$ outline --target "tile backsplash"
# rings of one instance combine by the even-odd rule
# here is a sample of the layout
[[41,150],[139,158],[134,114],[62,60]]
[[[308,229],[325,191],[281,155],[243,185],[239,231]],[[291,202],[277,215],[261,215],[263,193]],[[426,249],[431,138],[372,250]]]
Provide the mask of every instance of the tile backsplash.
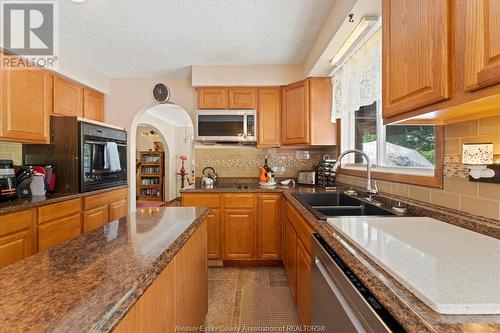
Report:
[[[439,189],[382,181],[378,181],[379,189],[382,192],[461,211],[480,216],[500,220],[500,184],[473,182],[468,181],[468,170],[461,162],[462,143],[494,143],[495,162],[500,164],[500,115],[461,122],[445,126],[444,177],[444,189]],[[363,178],[339,175],[337,180],[342,183],[363,186],[366,180]]]
[[326,153],[332,157],[336,155],[336,148],[307,148],[302,149],[296,148],[276,148],[260,149],[255,147],[237,146],[233,147],[229,146],[199,146],[195,148],[195,156],[194,163],[196,176],[202,176],[202,171],[204,167],[210,166],[214,168],[220,177],[257,177],[259,172],[259,166],[262,166],[266,157],[268,158],[268,163],[271,168],[276,167],[281,167],[284,172],[277,172],[277,176],[282,177],[296,177],[297,171],[306,170],[313,170]]
[[13,160],[13,161],[15,165],[21,165],[22,163],[22,144],[20,143],[8,142],[1,142],[0,140],[0,159],[9,160]]

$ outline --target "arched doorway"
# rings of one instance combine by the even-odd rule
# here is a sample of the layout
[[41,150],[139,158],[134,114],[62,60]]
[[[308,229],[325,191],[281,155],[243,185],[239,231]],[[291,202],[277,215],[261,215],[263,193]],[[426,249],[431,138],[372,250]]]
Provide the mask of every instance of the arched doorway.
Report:
[[180,178],[176,175],[180,167],[180,156],[186,156],[185,168],[189,175],[193,167],[193,122],[186,110],[179,106],[174,104],[158,104],[145,107],[138,112],[134,118],[129,133],[129,203],[130,211],[136,211],[136,195],[137,191],[136,180],[136,170],[137,130],[140,125],[147,125],[155,127],[165,142],[165,147],[168,151],[168,159],[166,156],[165,166],[169,165],[165,170],[165,181],[168,185],[165,189],[165,201],[173,200],[178,196],[180,185]]
[[162,206],[168,198],[168,178],[165,176],[169,169],[169,152],[168,145],[158,128],[149,124],[138,124],[136,134],[136,196],[137,200],[136,205],[137,209],[149,207],[155,207]]

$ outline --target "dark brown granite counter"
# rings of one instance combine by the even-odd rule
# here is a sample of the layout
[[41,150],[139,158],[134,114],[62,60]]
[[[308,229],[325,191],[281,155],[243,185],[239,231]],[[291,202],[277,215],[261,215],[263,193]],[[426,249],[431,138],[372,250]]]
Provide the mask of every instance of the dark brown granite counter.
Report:
[[[306,186],[298,186],[292,189],[288,188],[262,189],[236,189],[223,187],[208,190],[199,188],[182,191],[186,193],[264,192],[282,192],[285,198],[295,207],[314,230],[319,233],[356,274],[370,290],[408,332],[500,332],[500,315],[442,315],[432,310],[369,258],[329,225],[323,221],[317,219],[300,203],[293,196],[293,192],[324,192],[323,189]],[[500,228],[499,224],[494,221],[443,209],[439,207],[430,205],[423,205],[401,198],[382,195],[377,199],[388,205],[395,201],[403,201],[409,204],[409,213],[418,216],[429,216],[478,232],[498,238]]]
[[0,202],[0,214],[10,213],[26,209],[38,207],[59,202],[102,193],[116,190],[129,187],[127,185],[114,187],[83,193],[62,193],[48,194],[44,196],[36,196],[19,199]]
[[144,209],[75,238],[47,251],[40,253],[0,270],[0,332],[110,332],[166,266],[203,221],[209,213],[209,209],[203,208],[174,207]]

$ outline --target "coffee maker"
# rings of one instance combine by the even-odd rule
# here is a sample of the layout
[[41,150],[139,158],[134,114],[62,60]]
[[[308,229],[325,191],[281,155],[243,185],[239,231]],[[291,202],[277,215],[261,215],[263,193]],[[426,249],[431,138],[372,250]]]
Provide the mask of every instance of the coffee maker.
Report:
[[16,188],[15,184],[16,180],[14,165],[12,160],[0,160],[0,201],[3,201],[13,199],[17,197],[16,192]]

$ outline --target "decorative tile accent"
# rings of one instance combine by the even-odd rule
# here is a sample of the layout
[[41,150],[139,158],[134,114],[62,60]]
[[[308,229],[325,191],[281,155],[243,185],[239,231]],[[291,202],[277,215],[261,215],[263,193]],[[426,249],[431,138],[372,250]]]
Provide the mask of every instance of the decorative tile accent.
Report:
[[462,164],[462,158],[460,154],[445,154],[444,157],[444,168],[443,172],[445,177],[452,177],[467,178],[469,173],[468,168]]
[[[266,157],[268,158],[268,163],[271,168],[276,167],[280,167],[284,168],[284,172],[276,173],[277,176],[284,177],[295,177],[297,172],[303,170],[313,170],[318,164],[324,155],[336,156],[336,152],[334,148],[326,149],[297,149],[283,148],[261,149],[250,147],[220,148],[210,147],[195,148],[195,158],[194,162],[196,175],[201,177],[203,168],[210,166],[216,169],[217,173],[222,177],[257,177],[259,172],[259,166],[262,166]],[[309,159],[300,159],[296,157],[309,155]]]

